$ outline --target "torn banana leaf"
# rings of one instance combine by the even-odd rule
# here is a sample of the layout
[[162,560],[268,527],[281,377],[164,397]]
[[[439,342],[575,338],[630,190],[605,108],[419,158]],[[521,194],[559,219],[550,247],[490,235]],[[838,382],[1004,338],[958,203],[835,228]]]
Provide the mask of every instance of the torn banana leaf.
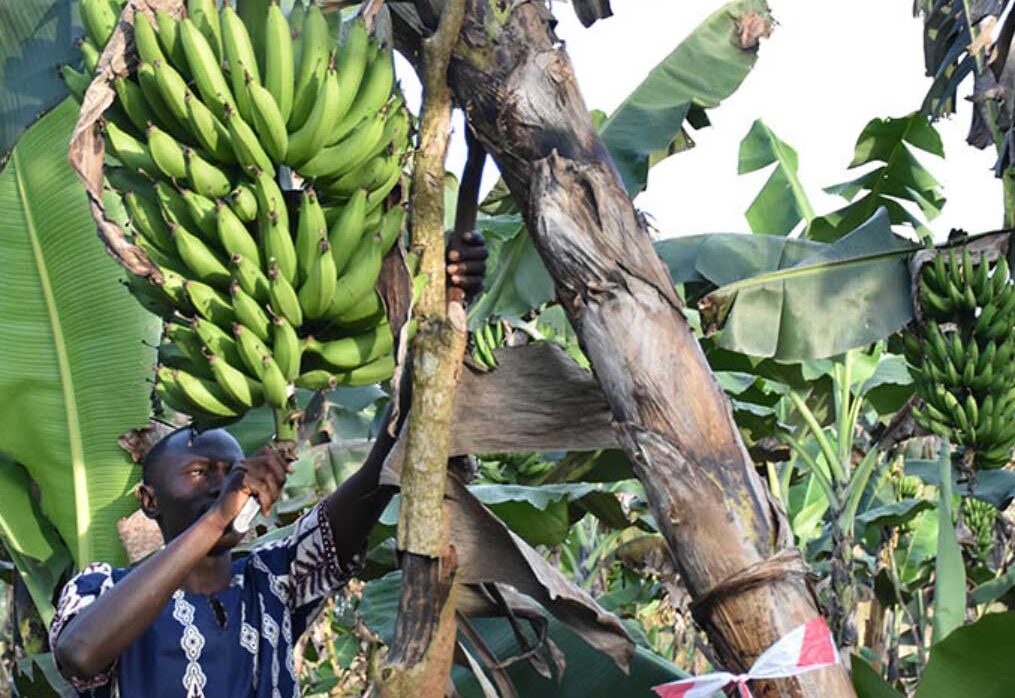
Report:
[[885,338],[903,326],[914,316],[906,258],[920,248],[916,244],[893,235],[887,211],[880,209],[870,219],[844,238],[791,266],[727,284],[706,296],[699,304],[703,326],[708,335],[723,330],[717,341],[720,347],[754,356],[791,360],[825,358]]

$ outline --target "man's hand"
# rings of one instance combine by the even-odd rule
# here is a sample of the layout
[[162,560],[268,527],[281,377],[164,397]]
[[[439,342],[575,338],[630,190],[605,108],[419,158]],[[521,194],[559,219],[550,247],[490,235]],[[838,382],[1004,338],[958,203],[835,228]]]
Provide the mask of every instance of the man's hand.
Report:
[[452,235],[448,249],[446,273],[449,285],[460,290],[468,301],[481,290],[486,269],[486,261],[488,254],[483,236],[475,231],[469,231],[460,236]]
[[225,529],[239,513],[249,496],[256,496],[263,514],[267,515],[272,505],[278,499],[288,474],[294,469],[277,451],[269,446],[265,446],[262,450],[252,457],[234,463],[224,480],[221,492],[211,511],[222,524]]

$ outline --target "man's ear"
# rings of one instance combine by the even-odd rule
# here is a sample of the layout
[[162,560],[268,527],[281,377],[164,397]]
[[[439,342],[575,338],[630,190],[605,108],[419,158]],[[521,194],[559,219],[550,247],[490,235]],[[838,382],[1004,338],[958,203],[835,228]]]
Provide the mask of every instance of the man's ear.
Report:
[[159,510],[157,498],[152,487],[148,484],[142,482],[137,485],[135,489],[135,493],[139,502],[140,508],[147,517],[154,520],[158,518],[159,514]]

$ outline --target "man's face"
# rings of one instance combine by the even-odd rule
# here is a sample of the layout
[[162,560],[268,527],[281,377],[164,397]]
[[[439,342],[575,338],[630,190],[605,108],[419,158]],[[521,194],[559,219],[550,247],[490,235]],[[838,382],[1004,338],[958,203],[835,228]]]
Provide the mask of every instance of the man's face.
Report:
[[[157,521],[167,542],[182,533],[212,507],[219,495],[227,474],[234,463],[245,458],[235,438],[222,430],[212,430],[198,434],[185,430],[172,435],[156,462],[152,463],[146,476],[157,505]],[[240,542],[242,536],[230,529],[220,540],[209,554],[216,554],[232,548]]]

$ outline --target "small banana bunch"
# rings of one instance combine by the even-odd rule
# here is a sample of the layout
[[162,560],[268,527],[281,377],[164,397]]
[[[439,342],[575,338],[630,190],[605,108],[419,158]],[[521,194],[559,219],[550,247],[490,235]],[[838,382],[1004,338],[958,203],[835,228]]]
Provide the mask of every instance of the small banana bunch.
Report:
[[498,365],[493,351],[503,345],[505,340],[504,325],[500,319],[494,319],[471,333],[473,347],[471,355],[474,362],[487,369],[493,369]]
[[[162,272],[160,285],[132,276],[127,286],[143,305],[166,320],[155,391],[166,404],[204,424],[225,423],[262,404],[286,410],[295,387],[319,389],[376,383],[392,376],[394,339],[376,285],[383,258],[402,233],[405,207],[389,204],[389,195],[401,181],[409,147],[410,117],[394,84],[392,56],[373,42],[361,20],[352,22],[344,42],[335,48],[320,6],[298,4],[292,25],[275,0],[248,27],[228,3],[219,11],[214,0],[190,0],[182,21],[159,10],[154,19],[137,12],[133,36],[139,61],[134,75],[115,79],[116,100],[105,116],[106,145],[120,167],[107,163],[106,175],[111,187],[121,193],[136,243]],[[83,4],[102,6],[115,13],[119,0],[86,0]],[[283,191],[279,181],[297,182],[297,190]],[[95,40],[107,32],[105,18],[96,29]]]
[[974,261],[968,249],[964,247],[959,257],[953,249],[935,256],[933,262],[923,267],[919,276],[920,302],[926,321],[921,338],[908,332],[903,335],[906,354],[923,407],[912,410],[914,418],[922,428],[975,452],[974,466],[987,469],[1001,467],[1009,461],[1015,441],[1015,340],[1011,330],[1015,317],[1015,287],[1011,282],[1007,260],[1001,256],[993,266],[983,257]]
[[988,556],[994,544],[996,523],[998,511],[992,504],[970,497],[964,497],[961,506],[962,517],[965,524],[973,533],[976,539],[977,550],[982,560]]

